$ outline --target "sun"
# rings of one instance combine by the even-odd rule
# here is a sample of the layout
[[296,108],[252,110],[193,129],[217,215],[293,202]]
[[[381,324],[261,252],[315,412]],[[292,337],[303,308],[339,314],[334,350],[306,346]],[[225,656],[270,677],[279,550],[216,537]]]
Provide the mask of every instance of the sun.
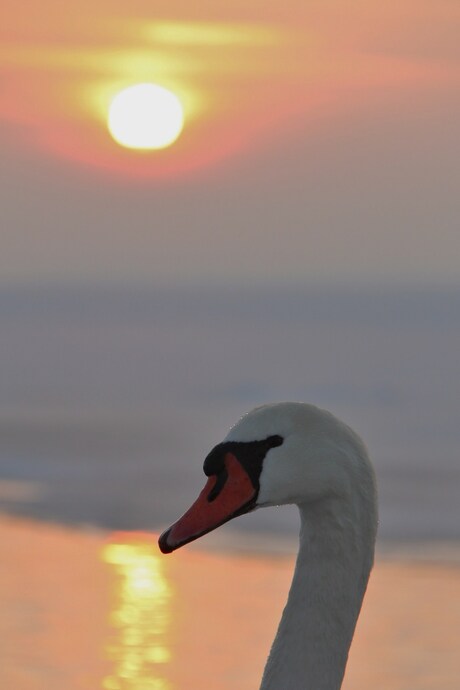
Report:
[[184,114],[182,104],[176,95],[164,87],[151,83],[140,83],[124,89],[115,96],[110,104],[108,118],[108,128],[115,141],[122,146],[133,149],[142,149],[146,150],[166,148],[176,141],[182,131],[184,122]]

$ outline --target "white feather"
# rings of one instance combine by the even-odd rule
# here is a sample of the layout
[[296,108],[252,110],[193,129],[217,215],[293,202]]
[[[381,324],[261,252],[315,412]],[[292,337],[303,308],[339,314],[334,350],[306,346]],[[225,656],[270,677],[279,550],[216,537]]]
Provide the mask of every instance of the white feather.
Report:
[[298,505],[301,519],[300,544],[294,576],[286,606],[265,668],[261,690],[340,690],[349,649],[373,562],[377,522],[377,506],[375,477],[365,446],[355,432],[328,412],[304,403],[278,403],[257,408],[241,419],[229,432],[226,441],[248,441],[261,440],[277,433],[284,438],[283,444],[268,451],[263,464],[257,506],[264,506],[294,503]]

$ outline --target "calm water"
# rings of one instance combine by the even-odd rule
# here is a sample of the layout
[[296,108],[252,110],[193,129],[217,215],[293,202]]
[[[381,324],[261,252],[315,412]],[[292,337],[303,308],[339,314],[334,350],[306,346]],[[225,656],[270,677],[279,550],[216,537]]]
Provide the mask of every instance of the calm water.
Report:
[[[216,690],[256,690],[285,600],[293,570],[293,557],[246,557],[202,552],[190,545],[170,556],[161,556],[150,534],[121,533],[106,535],[2,518],[0,522],[0,541],[7,556],[0,569],[0,635],[2,640],[1,687],[19,690],[197,690],[204,687]],[[360,690],[376,687],[392,690],[457,690],[460,667],[458,640],[460,570],[455,566],[378,561],[373,571],[350,654],[343,690]]]
[[[460,500],[460,291],[282,291],[166,290],[152,291],[42,290],[5,291],[0,297],[0,509],[74,523],[89,523],[115,528],[160,528],[183,512],[202,485],[202,459],[240,415],[261,401],[305,400],[330,409],[359,431],[369,446],[378,473],[381,502],[381,539],[460,539],[458,507]],[[230,531],[296,532],[296,510],[286,508],[249,515],[224,528]]]

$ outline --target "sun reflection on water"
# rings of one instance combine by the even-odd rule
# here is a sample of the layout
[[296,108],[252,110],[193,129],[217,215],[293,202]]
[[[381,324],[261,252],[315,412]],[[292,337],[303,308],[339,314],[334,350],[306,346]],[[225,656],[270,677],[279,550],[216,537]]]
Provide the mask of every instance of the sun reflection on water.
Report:
[[164,563],[157,554],[151,536],[119,534],[103,549],[102,558],[113,569],[115,577],[115,594],[110,622],[115,633],[107,652],[114,665],[113,673],[104,679],[102,687],[106,690],[174,690],[172,683],[168,679],[168,667],[172,657],[171,650],[168,644],[171,624],[171,605],[172,591],[164,572]]

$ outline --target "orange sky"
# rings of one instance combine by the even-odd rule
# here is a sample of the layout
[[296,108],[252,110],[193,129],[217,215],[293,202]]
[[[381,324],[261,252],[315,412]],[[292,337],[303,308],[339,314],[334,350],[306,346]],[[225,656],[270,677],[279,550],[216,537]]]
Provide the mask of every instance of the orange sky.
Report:
[[[149,0],[82,0],[71,4],[56,0],[28,3],[3,0],[0,11],[0,62],[3,68],[0,95],[0,138],[5,176],[0,194],[4,246],[0,255],[0,281],[206,282],[402,281],[458,282],[459,224],[458,210],[460,90],[460,0],[309,0],[234,0],[230,2],[171,0],[159,6]],[[175,91],[185,104],[186,120],[182,135],[169,149],[141,152],[121,148],[111,139],[106,126],[107,107],[116,90],[138,81],[155,81]]]
[[[191,3],[171,0],[166,11],[153,7],[151,2],[97,2],[85,0],[69,5],[53,0],[30,4],[27,9],[13,0],[7,0],[2,12],[0,57],[3,65],[3,86],[0,104],[0,117],[12,126],[18,146],[38,148],[46,155],[136,176],[169,176],[211,165],[235,154],[263,146],[274,138],[284,138],[304,127],[320,110],[340,110],[368,98],[394,98],[398,92],[452,83],[459,78],[456,24],[460,10],[457,2],[422,0],[418,2],[363,3],[319,2],[250,3],[234,2],[223,8],[209,2]],[[107,108],[113,95],[124,86],[143,81],[158,82],[178,93],[185,107],[186,126],[178,142],[170,150],[142,153],[123,150],[112,141],[106,129]]]

